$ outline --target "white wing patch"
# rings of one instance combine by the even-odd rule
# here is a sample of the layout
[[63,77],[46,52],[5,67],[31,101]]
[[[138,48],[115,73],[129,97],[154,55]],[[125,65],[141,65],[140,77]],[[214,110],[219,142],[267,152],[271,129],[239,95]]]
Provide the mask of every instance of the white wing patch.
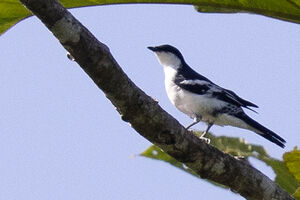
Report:
[[184,80],[180,82],[180,84],[191,85],[198,85],[196,84],[201,85],[209,85],[210,83],[204,80],[200,80],[196,79],[198,80]]

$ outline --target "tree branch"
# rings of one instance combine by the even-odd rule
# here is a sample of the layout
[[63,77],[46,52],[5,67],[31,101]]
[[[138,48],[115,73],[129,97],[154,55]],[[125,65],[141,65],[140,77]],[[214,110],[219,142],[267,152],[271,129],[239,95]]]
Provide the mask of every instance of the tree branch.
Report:
[[124,121],[129,122],[136,131],[150,141],[158,146],[170,155],[190,168],[202,177],[227,186],[233,191],[238,193],[247,199],[282,200],[293,200],[291,196],[267,177],[251,166],[234,158],[203,142],[189,132],[175,119],[161,108],[152,98],[148,96],[131,81],[123,71],[110,53],[108,48],[104,44],[100,42],[56,0],[20,0],[28,9],[42,21],[55,36],[81,67],[90,77],[117,109]]

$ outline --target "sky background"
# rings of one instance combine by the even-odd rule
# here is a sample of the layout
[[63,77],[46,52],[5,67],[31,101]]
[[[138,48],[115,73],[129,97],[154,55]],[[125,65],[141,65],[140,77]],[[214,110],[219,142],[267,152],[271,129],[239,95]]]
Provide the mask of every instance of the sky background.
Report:
[[[67,59],[66,52],[54,37],[37,18],[31,17],[15,26],[0,37],[0,88],[1,92],[0,133],[0,199],[11,200],[21,199],[40,200],[56,200],[137,199],[150,200],[157,199],[188,200],[204,198],[208,200],[218,199],[235,200],[243,198],[227,190],[222,189],[194,177],[164,163],[136,156],[150,146],[151,144],[132,129],[128,123],[123,122],[113,106],[91,80],[76,63]],[[234,91],[240,96],[260,106],[257,114],[245,111],[251,116],[287,140],[287,146],[284,150],[252,132],[231,127],[214,127],[210,130],[215,134],[246,138],[247,142],[263,145],[272,157],[281,158],[282,154],[300,144],[300,122],[299,118],[300,106],[300,66],[300,25],[294,24],[256,15],[244,14],[199,14],[191,6],[159,5],[116,5],[76,9],[70,10],[99,40],[107,45],[122,68],[135,83],[149,95],[158,100],[160,105],[184,125],[188,125],[192,121],[170,104],[165,92],[163,71],[156,58],[146,47],[155,45],[168,44],[176,46],[183,54],[188,64],[200,73],[221,86]],[[274,173],[262,163],[253,161],[254,165],[273,179]],[[203,131],[206,125],[200,124],[194,127]]]

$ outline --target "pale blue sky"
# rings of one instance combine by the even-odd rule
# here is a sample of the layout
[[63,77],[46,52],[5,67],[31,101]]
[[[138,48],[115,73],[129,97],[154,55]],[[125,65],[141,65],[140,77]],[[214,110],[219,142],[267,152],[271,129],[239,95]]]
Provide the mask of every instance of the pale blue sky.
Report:
[[[228,200],[244,199],[229,191],[218,188],[204,181],[189,175],[164,163],[139,157],[133,157],[147,148],[151,144],[139,135],[126,123],[122,121],[115,109],[102,93],[75,62],[70,62],[66,57],[66,52],[40,21],[33,16],[16,26],[0,37],[0,50],[1,70],[0,86],[1,94],[0,103],[1,107],[0,120],[0,199],[10,200],[21,199],[39,200],[126,199],[170,199],[175,200],[204,198],[208,200],[220,198]],[[285,22],[256,15],[242,14],[199,14],[190,6],[152,5],[123,5],[76,9],[71,11],[98,39],[108,45],[115,58],[123,69],[136,84],[148,94],[157,99],[162,107],[186,126],[191,120],[171,105],[164,91],[162,67],[158,63],[154,55],[146,47],[151,45],[172,44],[181,50],[188,64],[200,73],[223,87],[233,90],[242,97],[260,106],[258,115],[247,111],[252,117],[277,133],[287,140],[287,151],[300,144],[300,122],[299,118],[300,108],[299,54],[300,50],[300,25]],[[248,142],[264,145],[271,156],[280,158],[284,150],[251,132],[231,127],[214,127],[210,130],[217,135],[225,135],[245,138]],[[272,172],[262,164],[257,162],[258,167],[272,177]],[[206,127],[201,124],[195,127],[202,130]]]

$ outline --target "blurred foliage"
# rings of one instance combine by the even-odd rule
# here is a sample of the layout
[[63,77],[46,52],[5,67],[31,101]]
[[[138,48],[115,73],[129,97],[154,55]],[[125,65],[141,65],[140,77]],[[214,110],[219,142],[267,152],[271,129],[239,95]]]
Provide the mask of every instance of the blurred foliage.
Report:
[[[193,171],[184,164],[180,162],[179,162],[175,159],[164,152],[158,147],[154,145],[151,145],[147,150],[140,154],[140,155],[145,157],[154,159],[164,161],[186,172],[190,174],[199,178],[201,177]],[[207,181],[215,185],[223,188],[227,188],[227,187],[218,183],[216,183],[212,181],[206,180]]]
[[[276,173],[275,182],[278,184],[290,194],[294,194],[300,186],[300,180],[297,181],[284,162],[273,158],[269,156],[265,149],[261,146],[257,145],[249,144],[243,139],[239,138],[235,138],[223,136],[215,136],[209,133],[205,136],[211,139],[211,143],[209,143],[222,151],[237,157],[249,163],[249,157],[255,158],[263,162],[274,170],[275,175]],[[156,146],[152,144],[147,150],[139,155],[146,157],[167,162],[172,165],[182,170],[195,176],[200,177],[189,168],[182,163],[178,161],[171,157]],[[293,169],[297,168],[297,173],[300,173],[299,160],[299,156],[297,162],[292,158],[290,160],[294,161],[291,165]],[[195,136],[200,136],[202,132],[194,132]]]
[[[283,157],[284,161],[285,162],[287,167],[291,173],[296,179],[299,183],[300,181],[300,149],[299,151],[296,147],[293,151],[285,153]],[[300,187],[298,184],[298,187],[295,193],[293,194],[294,196],[297,200],[300,200]]]
[[172,157],[165,153],[158,147],[155,145],[151,145],[147,150],[140,154],[142,156],[158,160],[164,161],[186,172],[191,174],[191,175],[199,177],[196,173],[185,165],[183,163],[179,162]]
[[[61,0],[60,2],[67,8],[73,8],[91,6],[113,4],[145,3],[152,3],[187,4],[194,5],[196,9],[200,12],[217,13],[234,13],[243,12],[259,14],[271,17],[296,23],[300,23],[300,0],[76,0]],[[27,9],[23,7],[19,0],[0,0],[0,35],[17,23],[22,20],[32,15]]]

